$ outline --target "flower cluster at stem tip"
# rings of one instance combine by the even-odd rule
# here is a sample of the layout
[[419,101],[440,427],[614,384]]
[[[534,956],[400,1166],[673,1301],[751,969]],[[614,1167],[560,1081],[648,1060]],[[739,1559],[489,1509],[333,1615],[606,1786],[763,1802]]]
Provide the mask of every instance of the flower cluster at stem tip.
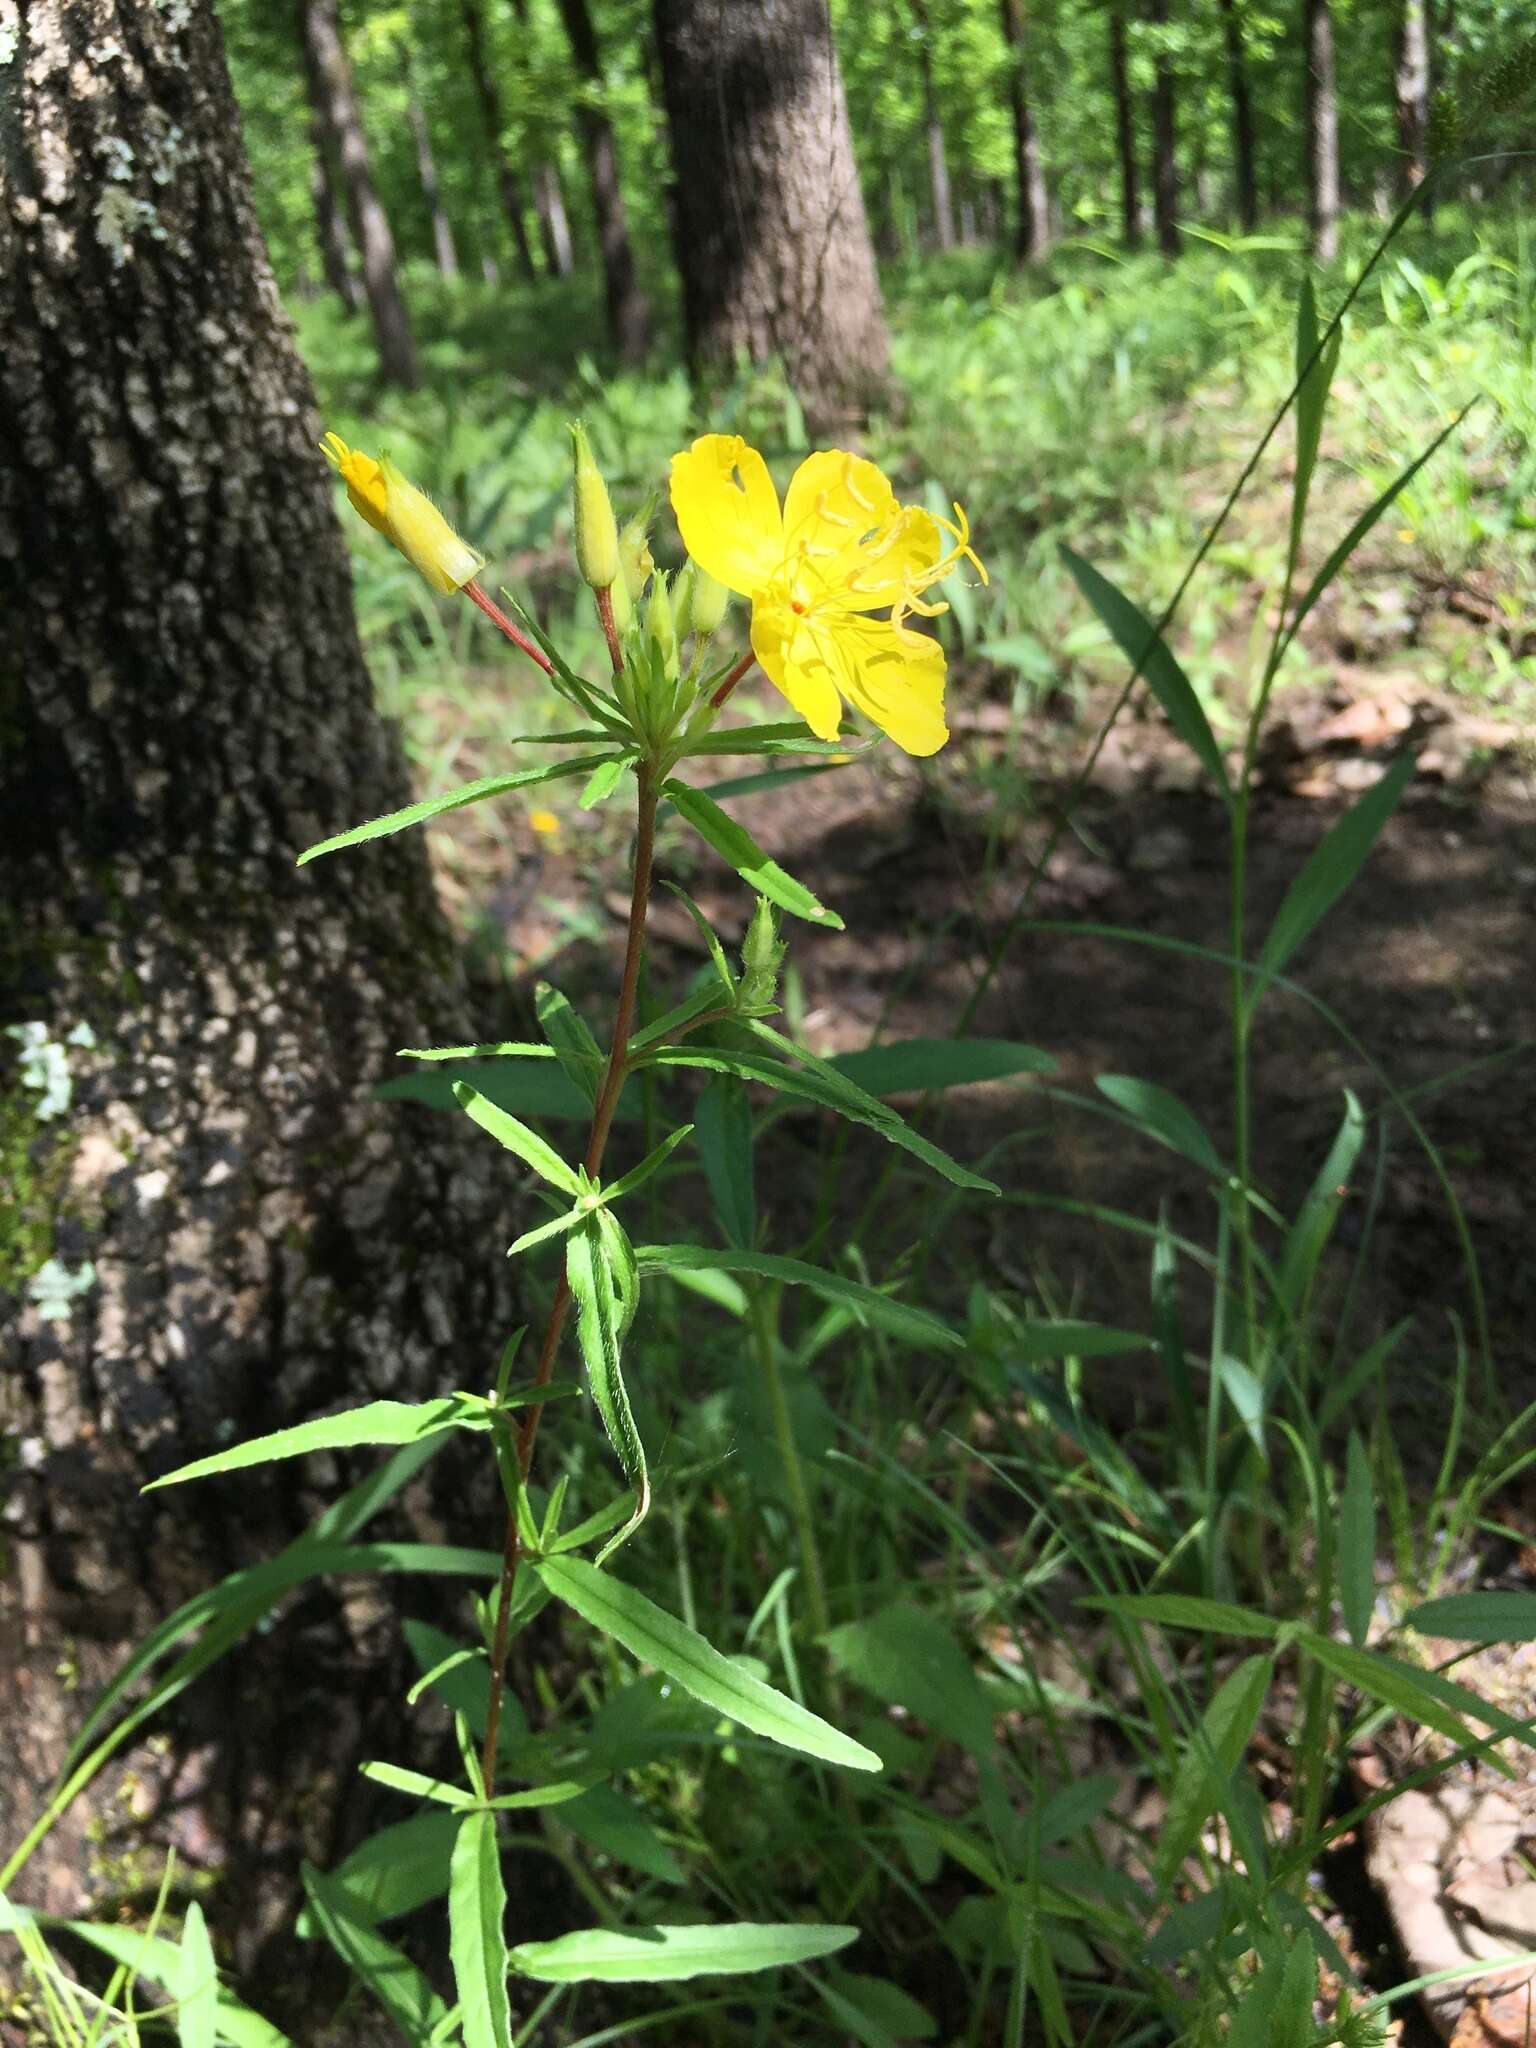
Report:
[[[883,472],[869,459],[841,449],[818,450],[800,463],[781,502],[763,456],[738,436],[705,434],[671,460],[670,499],[689,559],[676,579],[656,571],[647,541],[651,505],[620,530],[583,429],[573,425],[575,540],[579,569],[596,594],[613,645],[619,698],[640,731],[671,727],[691,708],[691,678],[681,674],[677,642],[692,631],[696,660],[723,621],[730,592],[748,599],[752,656],[814,734],[826,742],[837,738],[847,703],[913,756],[933,755],[949,737],[944,715],[945,655],[940,642],[908,624],[912,616],[935,617],[949,608],[926,594],[968,561],[987,582],[960,505],[953,522],[898,499]],[[374,459],[329,433],[322,446],[344,482],[353,508],[444,594],[470,586],[485,561],[384,455]],[[641,631],[642,659],[621,656],[619,640],[631,640],[636,606],[649,581],[651,594]]]

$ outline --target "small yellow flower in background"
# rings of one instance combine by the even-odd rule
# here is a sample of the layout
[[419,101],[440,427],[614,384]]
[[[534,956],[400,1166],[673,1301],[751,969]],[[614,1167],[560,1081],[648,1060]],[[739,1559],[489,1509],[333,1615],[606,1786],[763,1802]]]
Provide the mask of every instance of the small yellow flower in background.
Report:
[[1406,545],[1415,541],[1417,537],[1416,530],[1411,527],[1404,527],[1398,530],[1398,540]]
[[535,809],[529,815],[529,823],[534,831],[542,835],[553,837],[558,835],[561,829],[560,818],[549,809]]
[[925,600],[924,593],[968,558],[986,581],[959,506],[954,526],[917,507],[900,505],[882,471],[868,460],[838,449],[813,453],[795,471],[782,506],[763,457],[737,436],[707,435],[673,458],[670,496],[688,553],[706,574],[752,601],[751,644],[762,669],[819,738],[835,739],[845,698],[912,755],[932,755],[949,737],[943,714],[945,655],[938,642],[904,624],[908,613],[935,616],[948,607]]
[[386,454],[377,459],[350,448],[337,434],[328,432],[321,447],[344,481],[351,506],[376,530],[384,535],[441,594],[453,593],[476,577],[486,558],[460,538],[429,499],[402,475]]

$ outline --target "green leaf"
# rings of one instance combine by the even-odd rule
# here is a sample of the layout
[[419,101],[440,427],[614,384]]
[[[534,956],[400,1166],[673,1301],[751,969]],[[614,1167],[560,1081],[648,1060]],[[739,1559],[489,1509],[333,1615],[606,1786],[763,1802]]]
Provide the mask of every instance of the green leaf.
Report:
[[[1297,1645],[1326,1670],[1361,1693],[1446,1736],[1456,1747],[1474,1745],[1481,1738],[1469,1723],[1477,1721],[1512,1740],[1528,1741],[1531,1723],[1511,1717],[1466,1688],[1436,1673],[1422,1671],[1383,1654],[1338,1643],[1313,1631],[1297,1631]],[[1497,1757],[1489,1760],[1510,1774]]]
[[554,1052],[567,1078],[589,1104],[595,1104],[606,1060],[592,1032],[564,995],[550,984],[540,982],[535,990],[535,1007],[540,1027]]
[[511,2017],[507,1986],[508,1958],[504,1927],[506,1901],[494,1817],[487,1811],[466,1816],[453,1849],[449,1898],[450,1956],[460,2008],[464,2048],[511,2048]]
[[[1350,885],[1397,805],[1417,765],[1414,757],[1405,755],[1334,825],[1293,880],[1279,908],[1256,964],[1263,973],[1278,974],[1301,944]],[[1261,981],[1253,986],[1248,1002],[1256,1003],[1265,986]]]
[[484,1427],[484,1405],[455,1395],[413,1405],[385,1399],[253,1439],[192,1463],[145,1485],[145,1492],[205,1477],[319,1451],[374,1445],[405,1445],[454,1426]]
[[324,1937],[413,2045],[425,2048],[434,2029],[447,2021],[447,2010],[424,1976],[403,1953],[384,1938],[368,1920],[356,1916],[350,1894],[332,1878],[303,1863],[301,1874],[313,1918]]
[[1166,1890],[1178,1876],[1208,1817],[1227,1801],[1230,1779],[1243,1757],[1270,1687],[1273,1657],[1255,1653],[1239,1663],[1215,1692],[1192,1739],[1183,1747],[1168,1798],[1168,1807],[1157,1839],[1155,1873],[1159,1886]]
[[842,920],[819,903],[815,896],[774,862],[745,829],[702,792],[675,781],[666,782],[664,792],[687,822],[748,882],[755,891],[796,916],[834,929],[843,929]]
[[452,1851],[460,1823],[452,1811],[424,1811],[407,1820],[384,1827],[357,1846],[325,1880],[346,1902],[345,1910],[351,1919],[374,1923],[397,1917],[447,1893]]
[[1310,278],[1303,279],[1298,305],[1296,353],[1296,448],[1288,552],[1287,582],[1298,560],[1308,501],[1318,453],[1326,405],[1341,346],[1343,329],[1336,326],[1320,349],[1314,295]]
[[873,1097],[908,1092],[927,1092],[1015,1077],[1021,1074],[1054,1074],[1059,1065],[1052,1055],[1036,1047],[1012,1041],[985,1039],[912,1039],[836,1055],[827,1064]]
[[859,1686],[887,1704],[900,1706],[980,1759],[990,1755],[993,1745],[993,1708],[970,1662],[941,1623],[926,1611],[907,1603],[894,1603],[868,1619],[833,1628],[823,1640],[834,1664]]
[[774,790],[803,780],[837,772],[845,763],[833,761],[819,761],[727,778],[710,784],[710,796],[715,803],[725,803],[742,797]]
[[[464,1058],[467,1062],[457,1074],[498,1107],[513,1115],[588,1123],[593,1105],[587,1095],[556,1065],[550,1047],[535,1044],[504,1052],[495,1060],[470,1057],[486,1048],[446,1048],[404,1053],[405,1057],[436,1060]],[[376,1100],[412,1100],[438,1111],[459,1113],[452,1074],[429,1067],[386,1081],[373,1090]],[[622,1120],[633,1121],[638,1115],[634,1091],[627,1091],[616,1113]],[[543,1063],[537,1066],[522,1065],[523,1060]]]
[[656,1926],[629,1932],[606,1928],[580,1930],[551,1941],[518,1945],[511,1953],[511,1966],[524,1976],[552,1983],[677,1981],[702,1975],[741,1974],[809,1962],[845,1948],[859,1937],[855,1927],[792,1923],[727,1923],[718,1925]]
[[1238,1637],[1276,1638],[1283,1625],[1276,1619],[1241,1605],[1189,1595],[1171,1594],[1083,1596],[1077,1605],[1163,1626],[1184,1628]]
[[1359,1648],[1365,1645],[1374,1604],[1377,1518],[1369,1460],[1358,1432],[1352,1430],[1348,1442],[1345,1484],[1339,1505],[1338,1542],[1339,1598],[1351,1641]]
[[458,1080],[453,1085],[454,1096],[471,1119],[543,1178],[573,1198],[580,1194],[580,1185],[576,1173],[544,1139],[517,1118],[500,1109],[469,1084]]
[[628,1197],[646,1183],[677,1147],[693,1134],[695,1126],[691,1123],[679,1126],[665,1138],[635,1166],[618,1179],[602,1187],[603,1203],[609,1204]]
[[1094,1082],[1101,1093],[1153,1139],[1188,1158],[1212,1174],[1223,1175],[1224,1169],[1212,1142],[1192,1112],[1170,1092],[1153,1083],[1122,1075],[1099,1075]]
[[1081,1321],[1054,1319],[1038,1319],[1018,1326],[1010,1332],[1008,1342],[1010,1352],[1021,1361],[1109,1356],[1153,1347],[1154,1339],[1146,1335]]
[[855,1769],[880,1770],[880,1759],[871,1751],[731,1662],[699,1635],[634,1589],[580,1560],[565,1556],[540,1560],[535,1569],[550,1591],[601,1633],[611,1637],[637,1659],[660,1670],[695,1697],[756,1734],[822,1760]]
[[201,1905],[194,1900],[187,1907],[180,1946],[183,1984],[178,1996],[176,2019],[179,2048],[215,2048],[218,2018],[219,1980],[213,1951]]
[[621,1368],[622,1333],[626,1320],[622,1282],[599,1214],[593,1214],[567,1237],[567,1278],[577,1311],[577,1336],[592,1391],[610,1441],[636,1498],[632,1514],[599,1555],[604,1558],[630,1538],[649,1510],[649,1478],[645,1451],[633,1418]]
[[619,756],[602,762],[593,772],[578,799],[578,806],[583,809],[597,808],[613,794],[629,765],[629,756]]
[[[187,1975],[181,1950],[163,1937],[153,1936],[125,1926],[33,1915],[37,1924],[57,1926],[128,1968],[136,1976],[148,1976],[161,1984],[172,1999],[179,1999],[196,1988]],[[218,1991],[218,2031],[220,2039],[234,2048],[294,2048],[288,2037],[222,1987]],[[19,1911],[0,1902],[0,1932],[4,1929],[6,1913]]]
[[894,2042],[932,2039],[937,2031],[936,2024],[923,2007],[896,1986],[881,1978],[839,1971],[814,1980],[846,2026],[856,2025],[849,2017],[849,2010],[876,2028],[883,2039]]
[[710,1194],[727,1241],[739,1249],[750,1249],[756,1234],[756,1214],[752,1111],[743,1085],[730,1075],[718,1075],[707,1084],[695,1108],[695,1131]]
[[1347,1184],[1363,1142],[1366,1119],[1357,1097],[1346,1088],[1344,1117],[1339,1131],[1287,1235],[1276,1281],[1279,1298],[1292,1313],[1296,1313],[1310,1286],[1348,1189]]
[[641,1273],[717,1271],[751,1273],[788,1284],[806,1286],[827,1300],[850,1309],[864,1323],[887,1330],[909,1342],[929,1347],[952,1348],[963,1346],[963,1336],[931,1313],[808,1262],[736,1248],[717,1249],[686,1245],[651,1245],[637,1248],[636,1255]]
[[519,789],[588,773],[612,757],[605,754],[592,754],[503,775],[486,777],[375,819],[311,846],[297,860],[300,866],[335,851],[404,830],[454,810]]
[[636,1806],[611,1786],[599,1785],[561,1809],[559,1823],[593,1848],[662,1883],[681,1884],[686,1874],[679,1860]]
[[1491,1591],[1445,1596],[1419,1604],[1405,1615],[1406,1624],[1420,1633],[1456,1640],[1482,1642],[1536,1640],[1536,1593]]
[[1062,556],[1077,585],[1130,662],[1142,674],[1175,731],[1192,750],[1225,800],[1231,793],[1223,759],[1205,713],[1186,674],[1151,621],[1117,587],[1068,546],[1061,547]]
[[373,1781],[407,1796],[430,1800],[455,1809],[468,1809],[479,1804],[476,1794],[466,1788],[384,1761],[366,1761],[360,1766],[361,1774]]
[[775,723],[717,728],[689,743],[688,755],[776,755],[780,754],[835,755],[868,751],[845,740],[823,741],[814,738],[803,724],[797,721],[784,721]]

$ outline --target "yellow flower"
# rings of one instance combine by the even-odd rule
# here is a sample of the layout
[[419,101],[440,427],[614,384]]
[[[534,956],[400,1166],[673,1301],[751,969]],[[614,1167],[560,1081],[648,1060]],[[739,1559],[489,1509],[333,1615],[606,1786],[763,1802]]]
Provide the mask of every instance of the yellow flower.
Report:
[[485,557],[458,537],[431,501],[402,475],[386,454],[377,459],[350,448],[337,434],[328,432],[321,446],[345,483],[350,503],[369,525],[382,534],[414,565],[434,589],[447,595],[471,581],[484,565]]
[[765,672],[820,738],[835,739],[845,698],[912,755],[934,754],[948,738],[943,712],[945,656],[937,641],[906,626],[907,614],[937,615],[948,607],[924,600],[924,592],[968,557],[985,580],[986,573],[969,546],[969,530],[958,505],[956,526],[898,501],[876,464],[841,450],[818,451],[804,460],[791,481],[782,508],[764,459],[738,436],[708,435],[672,459],[670,496],[688,554],[706,574],[752,601],[752,649]]
[[529,824],[536,833],[548,836],[557,836],[561,829],[559,817],[549,809],[535,809],[529,815]]

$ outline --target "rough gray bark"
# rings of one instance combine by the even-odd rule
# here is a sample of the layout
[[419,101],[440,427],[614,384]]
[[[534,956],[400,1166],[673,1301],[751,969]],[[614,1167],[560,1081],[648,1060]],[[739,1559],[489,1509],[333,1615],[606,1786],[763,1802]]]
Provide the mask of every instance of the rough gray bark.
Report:
[[928,159],[935,243],[940,250],[953,249],[957,239],[956,226],[944,131],[937,98],[932,61],[932,27],[925,0],[910,0],[915,26]]
[[1227,67],[1233,153],[1233,194],[1238,222],[1245,231],[1253,231],[1258,222],[1258,195],[1252,99],[1248,78],[1239,0],[1220,0]]
[[313,97],[320,110],[340,167],[352,232],[361,260],[363,282],[379,352],[381,374],[387,382],[414,389],[421,377],[411,327],[399,286],[393,233],[373,180],[365,133],[341,34],[337,0],[298,0],[306,62],[310,69]]
[[1168,0],[1149,0],[1147,17],[1156,35],[1154,58],[1154,83],[1151,99],[1153,212],[1159,246],[1164,256],[1177,256],[1181,246],[1178,228],[1179,196],[1176,91],[1173,67],[1165,38],[1159,32],[1167,26],[1169,18]]
[[419,178],[432,229],[435,261],[440,274],[448,279],[459,275],[459,264],[451,226],[443,204],[435,160],[424,110],[413,89],[409,97],[407,111],[415,142]]
[[[0,1038],[1,1175],[13,1196],[0,1219],[0,1426],[6,1446],[0,1581],[0,1841],[13,1844],[38,1811],[62,1744],[126,1643],[200,1584],[270,1553],[311,1518],[333,1474],[300,1463],[144,1498],[142,1482],[198,1454],[342,1403],[488,1383],[508,1324],[498,1167],[444,1119],[372,1099],[399,1046],[464,1029],[456,962],[417,835],[296,871],[294,856],[316,837],[409,799],[401,755],[373,710],[311,394],[262,249],[212,0],[33,0],[21,19],[7,80],[6,151],[0,162],[0,708],[0,983],[8,1022],[41,1022],[55,1042],[87,1023],[96,1048],[74,1048],[70,1112],[45,1123]],[[345,1664],[336,1658],[318,1695],[290,1633],[278,1661],[229,1663],[185,1696],[197,1750],[133,1751],[139,1782],[195,1868],[271,1854],[289,1872],[295,1827],[316,1854],[351,1768]],[[96,1865],[84,1806],[25,1872],[19,1895],[78,1907]],[[66,1321],[48,1321],[28,1282],[47,1256],[88,1282]],[[270,1926],[250,1901],[233,1919],[246,1957]]]
[[633,364],[643,359],[649,347],[651,327],[650,310],[638,280],[621,189],[615,131],[602,103],[603,74],[599,46],[586,0],[559,0],[559,9],[575,65],[586,86],[576,106],[576,121],[589,169],[605,290],[608,330],[622,361]]
[[1037,130],[1034,122],[1029,91],[1026,0],[1000,0],[1002,34],[1009,53],[1009,93],[1013,127],[1017,216],[1015,247],[1017,258],[1023,264],[1044,255],[1050,241],[1049,203]]
[[1141,238],[1141,204],[1139,162],[1136,143],[1134,100],[1130,85],[1123,12],[1118,0],[1113,0],[1107,13],[1110,78],[1114,106],[1123,240],[1130,250],[1139,246]]
[[722,7],[717,0],[653,0],[675,174],[677,252],[689,354],[696,369],[733,361],[739,351],[758,362],[779,354],[815,424],[826,428],[857,415],[884,390],[888,367],[888,340],[839,71],[823,0],[760,0],[760,5]]
[[325,126],[318,108],[312,106],[310,126],[311,164],[311,200],[315,217],[316,238],[325,282],[341,299],[351,313],[359,310],[362,302],[359,285],[351,264],[351,253],[344,218],[336,198],[331,167],[326,146]]
[[1330,0],[1304,0],[1304,119],[1312,257],[1321,264],[1333,261],[1338,254],[1338,221],[1340,206],[1339,144],[1334,29]]
[[1423,181],[1428,169],[1428,134],[1431,97],[1431,52],[1429,0],[1402,0],[1394,77],[1397,132],[1401,158],[1399,185],[1404,196]]
[[502,210],[512,236],[519,270],[530,281],[537,274],[526,226],[521,182],[505,144],[501,103],[487,54],[484,20],[478,0],[461,0],[461,17],[465,31],[467,59],[497,177]]

